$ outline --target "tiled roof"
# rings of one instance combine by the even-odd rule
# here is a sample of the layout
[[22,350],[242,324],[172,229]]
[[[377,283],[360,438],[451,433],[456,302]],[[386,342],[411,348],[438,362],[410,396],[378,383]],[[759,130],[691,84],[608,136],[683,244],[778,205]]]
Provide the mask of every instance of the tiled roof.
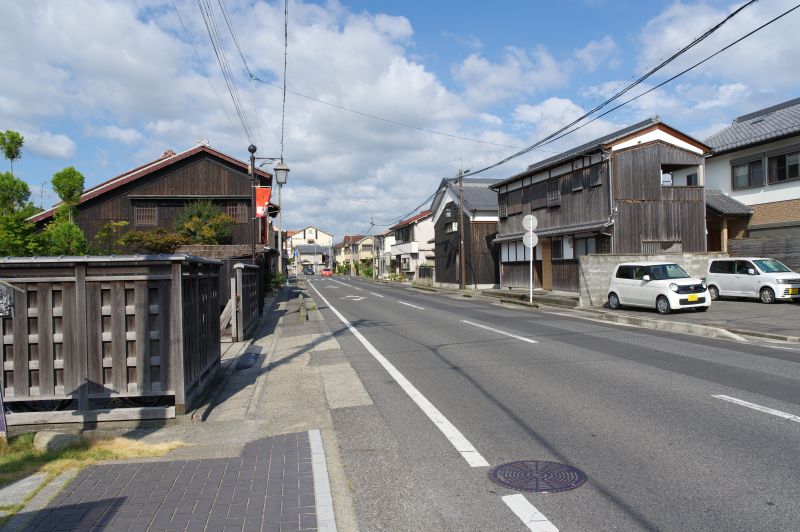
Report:
[[[229,156],[206,145],[201,144],[177,154],[169,150],[160,158],[131,170],[84,191],[79,200],[78,205],[88,200],[106,193],[118,187],[150,174],[153,172],[199,153],[204,152],[228,162],[249,172],[249,164]],[[39,222],[50,218],[60,205],[60,203],[28,219],[33,222]],[[271,178],[271,174],[257,169],[257,174],[262,177]]]
[[294,250],[299,252],[303,254],[312,254],[316,253],[319,254],[326,253],[328,249],[328,246],[317,245],[309,244],[302,244],[294,246]]
[[498,209],[498,196],[496,191],[483,187],[477,187],[473,186],[469,187],[465,186],[463,191],[464,203],[464,208],[471,211],[480,210],[485,211],[489,210],[493,211]]
[[775,140],[800,133],[800,97],[783,103],[735,118],[734,123],[703,141],[714,149],[712,154],[716,155]]
[[705,202],[707,207],[723,215],[737,215],[744,216],[752,214],[752,209],[748,206],[726,195],[721,190],[709,189],[705,189]]
[[358,241],[362,240],[367,237],[364,235],[345,235],[343,239],[343,241],[338,244],[337,243],[337,247],[341,245],[347,245],[358,242]]
[[416,215],[402,221],[390,227],[390,231],[410,224],[431,215],[433,211],[429,210],[425,210]]

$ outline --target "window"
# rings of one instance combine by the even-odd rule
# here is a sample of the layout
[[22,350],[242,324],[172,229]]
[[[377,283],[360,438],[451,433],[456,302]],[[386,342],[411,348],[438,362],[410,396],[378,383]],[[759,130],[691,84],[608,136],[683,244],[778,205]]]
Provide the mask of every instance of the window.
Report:
[[395,238],[397,243],[408,242],[412,240],[412,226],[405,226],[407,227],[400,228],[395,230]]
[[518,214],[522,213],[522,202],[523,192],[521,188],[516,190],[512,191],[507,194],[507,211],[508,215]]
[[710,273],[733,274],[735,270],[735,262],[728,260],[720,260],[716,261],[713,261],[710,268]]
[[411,269],[410,266],[410,258],[406,257],[402,258],[401,259],[401,269],[404,271],[408,271]]
[[551,250],[551,258],[554,260],[559,260],[563,258],[563,242],[562,238],[552,239]]
[[547,206],[552,207],[559,206],[561,197],[559,182],[559,178],[556,178],[548,180],[547,197]]
[[531,187],[531,199],[530,204],[532,210],[543,208],[547,206],[547,188],[548,186],[547,181],[541,181],[533,184]]
[[790,180],[800,179],[800,152],[794,152],[773,157],[768,158],[769,176],[769,184],[779,183]]
[[698,186],[698,178],[697,173],[692,173],[687,175],[686,180],[686,186],[694,187]]
[[458,229],[458,222],[454,221],[450,222],[445,225],[445,232],[448,233],[455,233]]
[[598,186],[602,184],[602,180],[607,168],[607,162],[602,162],[604,163],[596,164],[590,167],[590,187]]
[[499,218],[507,218],[508,214],[507,213],[507,193],[498,194],[498,214]]
[[235,203],[226,205],[226,211],[228,215],[235,219],[237,223],[247,223],[249,216],[249,207],[247,203],[243,202],[239,202]]
[[581,256],[596,253],[596,241],[594,237],[590,237],[586,238],[574,238],[574,256],[577,260]]
[[750,261],[736,260],[736,273],[746,275],[748,274],[748,270],[752,269],[755,270],[753,265]]
[[648,255],[664,253],[675,253],[682,252],[682,242],[662,241],[642,241],[641,244],[642,254]]
[[571,192],[578,192],[583,190],[584,180],[584,176],[587,175],[588,169],[584,168],[579,170],[573,171],[570,177],[571,185]]
[[138,226],[153,226],[157,225],[157,208],[155,204],[149,203],[139,203],[134,205],[134,224]]
[[450,210],[449,208],[445,210],[445,217],[447,218],[451,218],[453,214],[451,208]]
[[633,266],[619,266],[616,273],[616,278],[627,279],[633,279]]
[[733,185],[733,189],[756,187],[764,185],[764,175],[762,161],[758,160],[732,166]]

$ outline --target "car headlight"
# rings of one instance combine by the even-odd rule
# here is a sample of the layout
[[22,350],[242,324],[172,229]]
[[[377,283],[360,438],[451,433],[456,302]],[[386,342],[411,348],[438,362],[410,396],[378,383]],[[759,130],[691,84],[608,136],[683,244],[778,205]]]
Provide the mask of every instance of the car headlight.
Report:
[[671,290],[674,292],[678,292],[679,288],[677,284],[673,283],[672,282],[669,286],[670,290]]
[[782,279],[778,278],[780,279],[776,279],[776,283],[779,284],[788,284],[789,281],[786,279]]
[[705,281],[702,281],[701,284],[702,289],[705,290],[707,289],[707,285]]

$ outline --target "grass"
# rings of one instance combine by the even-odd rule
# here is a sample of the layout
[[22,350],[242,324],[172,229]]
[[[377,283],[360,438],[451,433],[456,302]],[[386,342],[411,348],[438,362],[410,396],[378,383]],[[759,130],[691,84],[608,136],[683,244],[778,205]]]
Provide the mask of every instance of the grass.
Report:
[[[30,475],[41,472],[47,475],[42,487],[62,473],[100,462],[130,458],[153,457],[161,456],[174,449],[183,445],[179,442],[171,442],[160,444],[149,444],[125,438],[118,438],[88,441],[82,440],[81,443],[60,451],[49,452],[37,450],[33,444],[35,433],[26,433],[9,439],[7,443],[0,440],[0,488]],[[4,506],[0,502],[0,508],[9,514],[6,519],[21,509],[23,505],[11,506]],[[29,494],[31,498],[37,492]]]

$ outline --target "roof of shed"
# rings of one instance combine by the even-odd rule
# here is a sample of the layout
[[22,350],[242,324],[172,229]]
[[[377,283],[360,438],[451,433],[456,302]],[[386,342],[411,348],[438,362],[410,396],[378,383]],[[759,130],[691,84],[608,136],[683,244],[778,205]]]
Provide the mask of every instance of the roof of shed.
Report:
[[727,215],[733,215],[744,216],[752,214],[752,208],[721,192],[721,190],[711,189],[705,189],[705,202],[707,207],[720,214]]

